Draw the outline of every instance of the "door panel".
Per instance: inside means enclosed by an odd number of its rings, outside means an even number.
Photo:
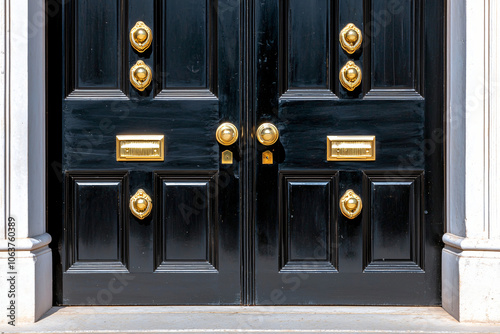
[[[75,64],[74,78],[75,84],[74,89],[104,89],[109,90],[122,89],[122,81],[124,65],[123,48],[123,41],[120,35],[125,22],[124,11],[125,2],[116,0],[98,2],[89,0],[75,2],[74,7],[75,31],[73,60]]]
[[[443,189],[444,3],[427,0],[69,0],[63,5],[63,68],[62,111],[62,168],[64,175],[60,281],[63,289],[57,303],[67,305],[229,305],[233,304],[284,305],[436,305],[440,303],[440,241],[443,230]],[[118,161],[116,137],[125,135],[163,135],[164,161]],[[327,136],[375,136],[375,159],[335,161],[328,154],[367,154],[358,140],[338,146],[328,145]],[[130,31],[141,20],[152,30],[153,42],[143,53],[131,46]],[[348,53],[338,34],[350,23],[358,27],[363,40],[358,51]],[[136,75],[129,70],[140,61],[149,67],[153,81],[142,91],[129,82]],[[137,206],[130,199],[141,191],[150,196],[151,213],[142,220],[130,211]],[[354,89],[343,88],[341,68],[352,61],[362,82]],[[217,132],[221,123],[232,123],[241,134],[234,143],[231,133]],[[259,130],[263,122],[275,124],[280,137],[273,143],[274,129]],[[347,204],[362,210],[355,218],[345,212]],[[152,146],[134,146],[133,152],[151,152]],[[359,196],[344,203],[345,193]]]
[[[422,48],[421,44],[422,34],[422,16],[421,8],[423,2],[418,0],[401,1],[381,0],[367,0],[365,4],[367,10],[365,19],[369,29],[371,42],[366,44],[365,62],[370,65],[372,73],[370,87],[366,95],[389,89],[396,90],[393,94],[402,93],[406,90],[412,91],[416,94],[420,92],[420,85],[423,74],[420,67],[422,60]]]
[[[115,272],[126,272],[127,263],[124,238],[127,230],[125,223],[125,212],[126,202],[125,195],[128,184],[126,174],[122,172],[113,173],[105,172],[98,172],[94,173],[67,173],[68,213],[67,220],[68,237],[68,272],[78,272],[84,270],[109,270]]]
[[[217,20],[216,16],[217,10],[217,1],[209,0],[175,0],[161,2],[162,10],[162,16],[159,21],[162,27],[161,33],[166,37],[162,38],[164,51],[160,56],[164,68],[167,74],[162,83],[162,90],[185,89],[195,89],[208,90],[214,93],[213,89],[216,84],[217,54]]]
[[[367,201],[366,211],[370,213],[365,219],[365,252],[366,260],[364,272],[375,271],[410,271],[423,272],[424,266],[421,261],[424,257],[423,249],[422,199],[423,195],[422,186],[423,174],[411,172],[396,172],[392,175],[387,173],[371,172],[365,171],[364,176],[364,197]]]
[[[196,272],[203,271],[217,273],[217,238],[216,234],[217,226],[216,222],[217,216],[217,171],[201,174],[181,175],[157,174],[157,190],[159,201],[157,239],[158,244],[156,272]]]
[[[239,158],[230,165],[221,165],[222,150],[230,149],[237,157],[237,143],[228,148],[218,145],[214,133],[221,122],[228,121],[240,126],[240,69],[239,60],[240,26],[240,4],[232,1],[201,0],[179,1],[130,0],[126,1],[73,0],[64,4],[64,65],[65,85],[63,101],[63,171],[66,175],[62,297],[60,303],[68,305],[85,304],[241,304],[240,269],[240,245]],[[116,139],[117,135],[164,135],[165,161],[116,161]],[[142,54],[131,47],[128,32],[141,20],[152,30],[153,44]],[[128,70],[140,60],[150,67],[153,77],[152,84],[142,92],[132,87]],[[152,198],[152,213],[143,220],[134,216],[129,207],[129,200],[140,188]]]
[[[280,201],[280,242],[281,258],[280,272],[311,271],[337,272],[338,260],[335,246],[337,242],[337,199],[338,176],[335,171],[308,173],[295,173],[286,171],[280,173],[281,186]],[[315,204],[314,210],[310,210],[309,204],[312,200]]]
[[[442,4],[433,1],[337,0],[302,1],[298,0],[257,1],[255,9],[256,39],[256,127],[265,122],[275,123],[280,132],[279,140],[273,146],[265,146],[256,141],[256,180],[255,287],[256,304],[321,305],[343,304],[352,305],[383,304],[410,305],[434,305],[440,303],[440,244],[443,216],[442,163],[443,63]],[[376,136],[376,161],[327,161],[327,136]],[[349,23],[355,24],[362,32],[363,42],[360,49],[352,54],[345,51],[339,42],[339,33]],[[339,73],[349,60],[354,62],[362,74],[361,85],[351,91],[339,84]],[[352,220],[340,211],[340,199],[350,189],[360,197],[362,204],[361,214]],[[265,164],[260,155],[267,151],[272,151],[275,164]]]

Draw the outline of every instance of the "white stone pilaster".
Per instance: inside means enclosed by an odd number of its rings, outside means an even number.
[[[0,146],[1,152],[0,171],[2,178],[0,182],[0,212],[2,220],[0,227],[0,309],[5,311],[13,298],[16,308],[16,323],[25,322],[33,322],[46,312],[52,305],[52,261],[51,252],[48,246],[51,237],[46,233],[45,204],[45,19],[43,0],[0,0],[0,86],[1,90],[0,99]],[[8,267],[9,252],[8,227],[9,216],[15,219],[15,267]],[[7,291],[11,288],[6,279],[15,275],[15,297],[7,298]],[[8,319],[2,314],[0,323],[5,323]]]
[[[496,138],[500,138],[500,120],[498,116],[500,72],[498,65],[500,47],[498,43],[500,11],[496,0],[448,0],[448,98],[447,121],[447,232],[443,238],[445,245],[443,252],[443,307],[456,318],[461,321],[489,322],[500,321],[500,287],[496,278],[500,277],[500,242],[499,209],[500,192],[499,186],[500,148]]]

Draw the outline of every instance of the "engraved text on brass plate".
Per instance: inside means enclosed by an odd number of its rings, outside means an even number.
[[[376,141],[375,136],[327,136],[327,161],[376,161]]]
[[[118,135],[116,138],[116,161],[164,161],[164,135]]]

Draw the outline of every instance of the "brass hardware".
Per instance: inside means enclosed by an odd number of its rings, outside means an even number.
[[[225,150],[227,151],[222,152],[222,164],[233,164],[233,153],[229,150]]]
[[[339,76],[340,81],[343,87],[347,89],[348,91],[352,91],[357,88],[360,84],[362,79],[362,73],[360,68],[352,61],[348,61],[346,65],[341,69]]]
[[[116,161],[164,161],[164,135],[118,135],[116,138]]]
[[[327,161],[376,161],[376,136],[327,136]]]
[[[361,31],[354,24],[350,23],[344,27],[340,33],[339,39],[342,47],[347,53],[352,54],[356,52],[361,46],[363,40]]]
[[[258,127],[256,134],[258,141],[262,144],[266,146],[268,146],[272,145],[276,143],[279,137],[279,132],[277,128],[273,124],[269,123],[264,123]]]
[[[151,198],[143,189],[139,189],[131,198],[129,204],[130,209],[133,215],[138,218],[142,220],[146,218],[150,213],[152,209],[152,202]]]
[[[148,49],[152,43],[153,37],[151,29],[142,21],[138,21],[135,26],[131,29],[130,34],[130,41],[133,48],[138,52],[142,53]]]
[[[342,214],[346,217],[350,219],[354,219],[361,213],[362,207],[362,201],[360,197],[350,188],[340,199],[340,207]]]
[[[229,146],[233,144],[237,141],[238,137],[238,130],[234,124],[230,123],[222,123],[224,124],[220,125],[216,131],[216,138],[219,143],[225,146]]]
[[[145,64],[141,59],[130,69],[130,79],[131,83],[136,89],[140,91],[144,91],[150,84],[152,80],[152,72],[149,66]]]
[[[262,153],[262,164],[268,164],[272,165],[273,163],[273,153],[269,150]]]

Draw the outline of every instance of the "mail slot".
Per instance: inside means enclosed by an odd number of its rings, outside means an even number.
[[[375,136],[327,136],[327,161],[376,161],[376,140]]]
[[[116,138],[116,161],[164,161],[164,135],[118,135]]]

